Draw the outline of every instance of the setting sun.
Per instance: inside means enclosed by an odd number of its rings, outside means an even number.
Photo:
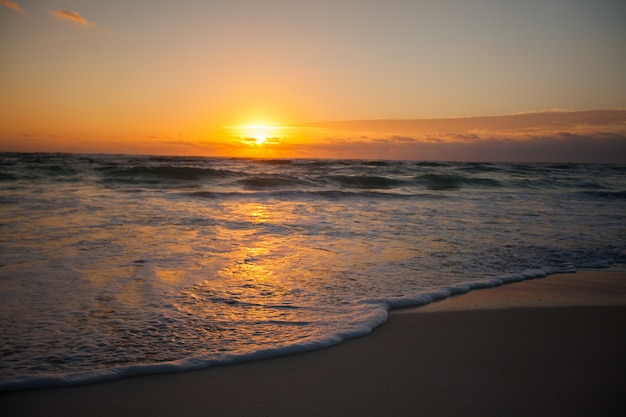
[[[262,145],[266,143],[271,140],[275,141],[277,139],[273,133],[279,127],[268,125],[247,125],[243,126],[239,126],[238,128],[242,133],[242,137],[247,141],[255,143],[257,145]]]

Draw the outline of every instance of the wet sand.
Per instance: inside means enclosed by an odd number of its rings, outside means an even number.
[[[176,374],[135,377],[112,382],[76,387],[25,391],[0,394],[0,416],[388,416],[411,415],[436,416],[622,416],[626,405],[626,266],[618,265],[609,269],[580,271],[574,274],[563,274],[472,292],[423,307],[392,312],[388,322],[369,335],[326,349],[279,358]]]

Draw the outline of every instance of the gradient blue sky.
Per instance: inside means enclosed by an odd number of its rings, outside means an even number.
[[[406,148],[435,135],[451,146],[456,139],[445,130],[401,132],[372,130],[352,122],[351,128],[334,131],[319,122],[348,120],[465,118],[557,110],[578,111],[626,108],[626,0],[528,0],[296,1],[269,0],[259,1],[172,1],[0,0],[0,150],[20,150],[280,156],[363,157],[390,157],[380,143],[402,135]],[[541,137],[551,137],[568,132],[591,137],[599,131],[623,138],[625,117],[622,112],[601,130],[598,125],[562,127],[557,131],[541,131]],[[241,125],[275,125],[275,140],[261,146],[244,139]],[[465,136],[503,140],[504,127],[496,136],[469,124]],[[561,145],[569,143],[561,136]]]

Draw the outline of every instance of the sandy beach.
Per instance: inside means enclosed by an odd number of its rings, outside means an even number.
[[[145,376],[86,386],[13,392],[0,394],[0,415],[7,416],[387,416],[411,415],[436,416],[621,416],[626,406],[626,270],[623,264],[608,269],[579,271],[573,274],[561,274],[469,293],[419,308],[391,312],[389,321],[371,334],[327,349],[285,357],[177,374]]]

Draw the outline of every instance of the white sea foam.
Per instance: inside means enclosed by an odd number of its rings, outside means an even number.
[[[296,342],[258,350],[248,353],[225,353],[206,356],[194,356],[164,363],[123,366],[92,371],[86,371],[18,378],[0,385],[0,392],[7,391],[58,386],[67,386],[103,382],[135,375],[161,374],[201,369],[300,353],[332,346],[349,339],[366,335],[385,322],[388,317],[388,310],[393,309],[424,306],[430,303],[475,290],[495,287],[525,280],[545,277],[551,274],[576,272],[575,266],[569,265],[562,268],[548,268],[523,272],[486,280],[456,284],[435,289],[412,296],[382,299],[357,300],[351,313],[338,318],[334,326],[335,332],[322,333],[318,338],[308,338]]]

